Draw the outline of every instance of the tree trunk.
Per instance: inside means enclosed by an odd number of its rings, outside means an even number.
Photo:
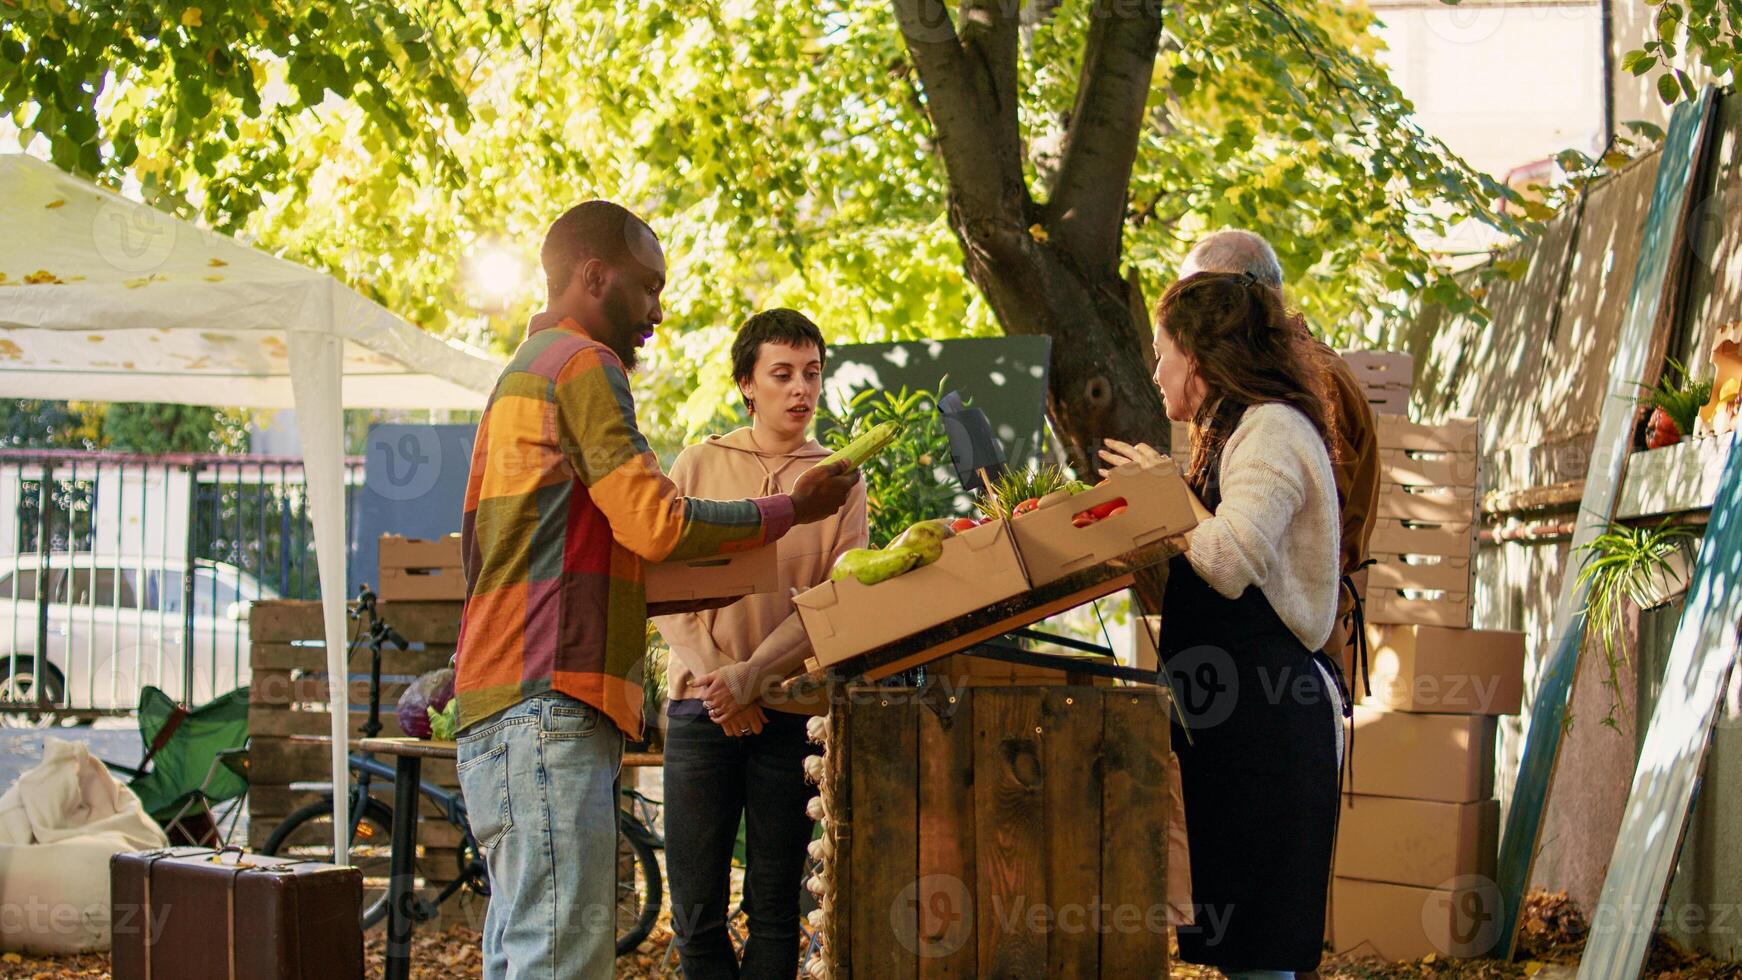
[[[921,81],[948,181],[950,223],[964,251],[966,276],[984,293],[1006,333],[1052,338],[1047,412],[1077,476],[1094,481],[1099,467],[1097,452],[1108,437],[1167,448],[1170,430],[1152,377],[1152,336],[1135,280],[1121,275],[1120,260],[1128,187],[1160,39],[1161,0],[1098,0],[1092,5],[1076,99],[1046,203],[1037,203],[1024,177],[1018,106],[1017,40],[1021,5],[1017,0],[960,0],[954,18],[942,0],[892,0],[896,19]]]
[[[964,251],[966,276],[985,294],[1006,334],[1052,338],[1047,412],[1076,475],[1093,481],[1099,464],[1096,452],[1107,437],[1168,447],[1169,427],[1152,378],[1152,336],[1134,282],[1123,277],[1119,265],[1127,190],[1160,37],[1159,0],[1099,0],[1093,5],[1076,100],[1047,204],[1036,203],[1023,176],[1015,57],[1020,5],[1012,0],[961,0],[954,19],[941,0],[892,0],[899,25],[921,80],[949,183],[949,221]]]
[[[1047,411],[1076,474],[1094,483],[1100,462],[1096,454],[1106,437],[1167,448],[1170,429],[1152,375],[1152,335],[1145,321],[1134,320],[1133,286],[1109,269],[1096,274],[1078,268],[1068,253],[1050,243],[1035,240],[1026,227],[970,217],[953,205],[949,218],[967,256],[966,275],[986,297],[1008,335],[1043,335],[1052,339]]]

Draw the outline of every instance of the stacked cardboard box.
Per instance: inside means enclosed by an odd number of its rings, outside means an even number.
[[[1354,373],[1375,413],[1401,415],[1406,412],[1413,382],[1413,359],[1409,354],[1397,352],[1346,350],[1338,352]]]
[[[1368,622],[1469,627],[1479,508],[1477,468],[1477,428],[1475,420],[1453,420],[1436,426],[1414,423],[1399,415],[1377,416],[1381,484],[1375,526],[1369,549],[1375,564],[1367,571],[1366,614]]]
[[[1355,763],[1340,814],[1329,925],[1332,947],[1338,952],[1369,952],[1390,960],[1485,953],[1497,912],[1493,882],[1500,810],[1493,794],[1496,716],[1518,713],[1522,697],[1524,646],[1522,633],[1413,625],[1377,624],[1368,627],[1372,658],[1372,688],[1355,710]]]

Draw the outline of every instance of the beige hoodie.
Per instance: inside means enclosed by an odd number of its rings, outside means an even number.
[[[835,561],[843,552],[867,544],[866,488],[862,479],[852,490],[843,509],[821,522],[794,526],[778,543],[779,591],[752,595],[718,610],[654,617],[653,622],[673,651],[667,674],[670,699],[699,698],[702,692],[693,679],[729,665],[746,664],[732,669],[730,684],[741,699],[797,668],[812,653],[791,599],[792,588],[801,591],[826,581]],[[728,500],[788,493],[800,475],[829,454],[813,439],[790,454],[767,454],[757,447],[747,426],[683,449],[668,475],[685,496]],[[824,703],[765,702],[766,707],[813,715],[827,709]]]

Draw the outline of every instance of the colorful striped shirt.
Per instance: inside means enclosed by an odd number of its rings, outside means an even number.
[[[536,694],[554,690],[596,707],[631,739],[641,734],[647,611],[641,562],[704,557],[762,546],[783,536],[794,521],[789,495],[725,502],[682,497],[664,473],[638,429],[627,377],[618,356],[586,335],[571,318],[554,323],[537,318],[497,383],[477,431],[461,527],[467,593],[457,645],[456,697],[459,727],[475,724]]]

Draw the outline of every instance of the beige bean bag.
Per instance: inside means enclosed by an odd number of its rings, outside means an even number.
[[[52,955],[109,950],[112,928],[139,928],[136,910],[110,910],[109,862],[113,853],[166,847],[168,842],[161,828],[145,813],[133,792],[114,778],[84,743],[47,739],[42,763],[19,777],[0,799],[0,950]]]

